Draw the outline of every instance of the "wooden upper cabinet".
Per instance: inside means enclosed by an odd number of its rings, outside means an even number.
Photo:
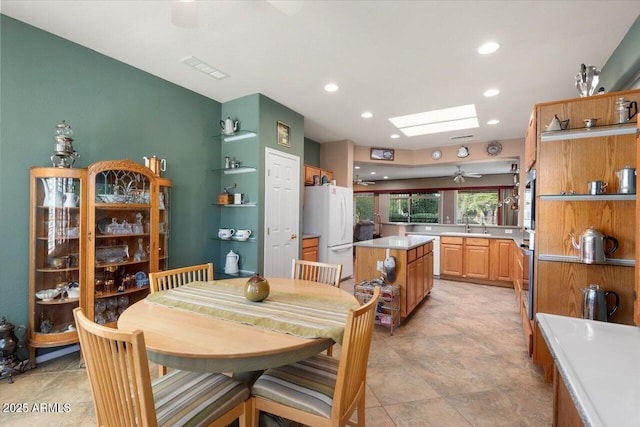
[[[333,172],[326,170],[313,166],[308,165],[304,165],[304,185],[319,185],[322,183],[322,179],[326,176],[326,181],[329,182],[333,179]],[[317,176],[318,182],[313,181],[315,176]]]
[[[537,108],[534,106],[527,129],[525,137],[525,157],[524,168],[527,172],[531,170],[536,161],[537,139]]]
[[[640,251],[640,239],[636,239],[635,264],[636,265],[635,272],[634,313],[634,321],[637,326],[640,326]],[[636,198],[635,227],[635,235],[640,237],[640,199]],[[636,165],[640,165],[640,120],[637,121],[638,128],[636,134]]]

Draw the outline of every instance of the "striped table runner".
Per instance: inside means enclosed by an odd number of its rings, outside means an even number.
[[[275,291],[271,291],[267,299],[259,303],[248,301],[243,295],[243,286],[222,281],[214,282],[193,282],[183,286],[166,291],[153,293],[147,296],[147,301],[188,311],[284,333],[307,338],[331,338],[337,343],[341,343],[349,309],[358,307],[357,303],[310,297]]]

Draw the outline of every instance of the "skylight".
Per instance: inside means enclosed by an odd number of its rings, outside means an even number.
[[[407,136],[414,136],[445,132],[479,127],[479,124],[474,104],[470,104],[460,106],[424,112],[391,118],[388,120]]]

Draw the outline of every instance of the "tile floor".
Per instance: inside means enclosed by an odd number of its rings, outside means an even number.
[[[532,363],[525,351],[519,314],[512,289],[436,280],[433,291],[406,323],[390,337],[388,328],[376,326],[369,362],[366,402],[366,423],[367,427],[410,426],[550,426],[552,417],[552,387],[542,380],[541,370]],[[0,423],[3,427],[16,426],[95,426],[90,390],[85,371],[78,367],[79,354],[75,353],[40,365],[36,369],[17,375],[13,384],[0,383]],[[39,412],[35,411],[40,403],[59,403],[61,411],[47,412],[46,406]],[[11,404],[25,403],[29,413],[6,412],[16,408]],[[352,292],[353,281],[347,281],[341,286]],[[157,370],[152,365],[151,372],[154,376]],[[68,411],[64,412],[64,403],[68,403]]]

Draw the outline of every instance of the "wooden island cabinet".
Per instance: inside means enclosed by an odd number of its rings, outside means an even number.
[[[433,287],[433,245],[431,237],[419,236],[392,236],[354,243],[356,250],[355,273],[355,282],[369,281],[384,274],[378,270],[378,262],[382,263],[386,257],[386,251],[396,259],[396,274],[394,280],[389,282],[400,286],[400,315],[403,319],[407,317],[431,291]]]

